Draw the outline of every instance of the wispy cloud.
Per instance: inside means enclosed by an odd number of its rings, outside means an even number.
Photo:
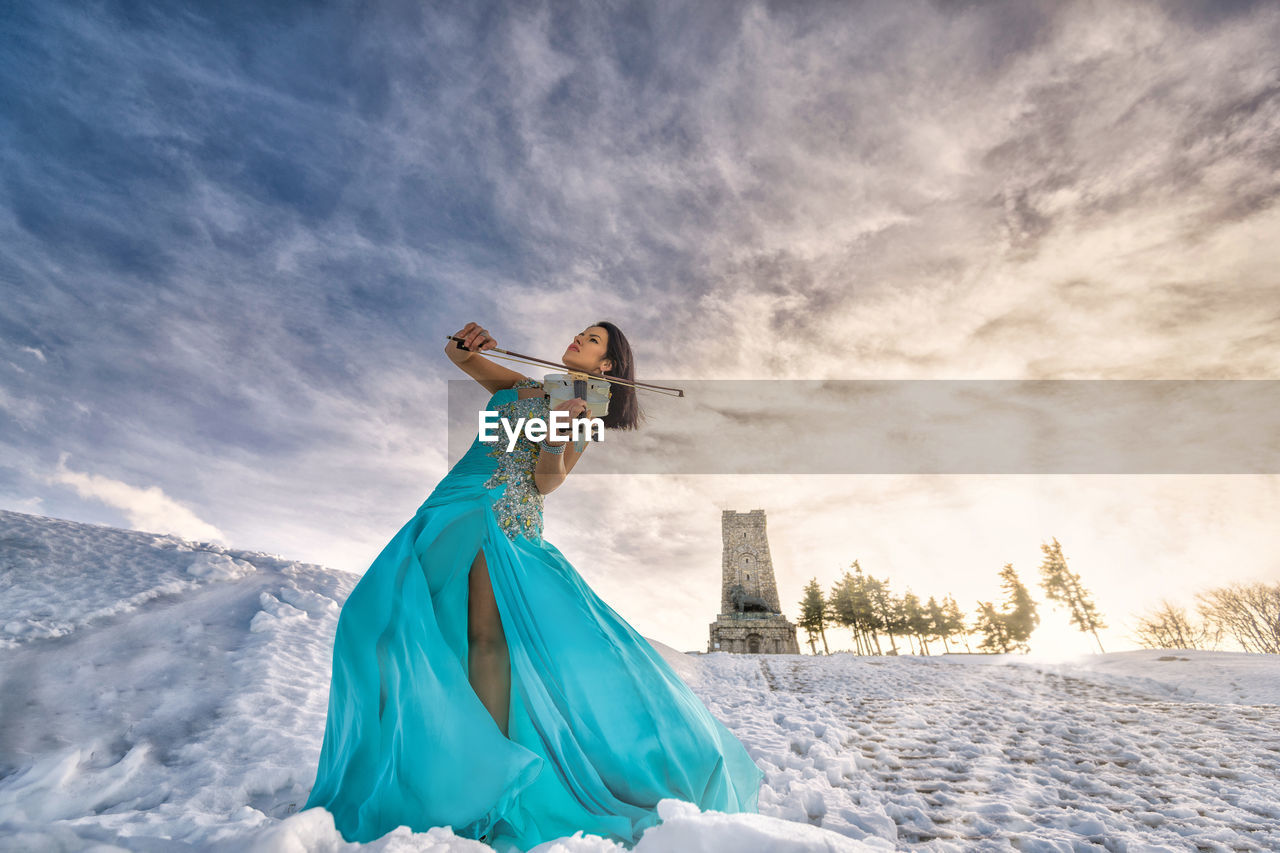
[[[201,506],[237,544],[364,568],[391,525],[444,474],[445,335],[474,318],[494,329],[502,346],[538,355],[595,319],[615,320],[633,340],[641,378],[1274,378],[1280,367],[1280,257],[1276,129],[1280,122],[1280,8],[1268,3],[816,3],[640,3],[626,7],[382,2],[350,7],[232,2],[194,6],[28,3],[8,14],[0,59],[0,408],[0,499],[44,497],[49,512],[82,510],[31,472],[53,472],[56,454],[107,460],[113,478],[176,493],[198,480]],[[641,525],[648,508],[623,490],[615,497],[624,525]],[[771,490],[780,507],[797,493]]]
[[[68,469],[65,463],[69,454],[63,453],[59,457],[55,471],[49,479],[50,483],[69,486],[82,496],[100,501],[123,512],[132,526],[141,530],[176,534],[189,539],[207,541],[224,541],[224,536],[217,528],[203,521],[190,509],[166,495],[162,489],[156,486],[142,488],[102,476],[78,472]]]

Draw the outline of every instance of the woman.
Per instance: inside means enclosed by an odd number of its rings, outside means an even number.
[[[543,496],[561,485],[581,457],[574,444],[530,441],[522,435],[508,454],[505,440],[483,444],[478,438],[366,571],[342,608],[335,638],[328,715],[315,784],[304,808],[323,806],[347,841],[368,842],[404,824],[419,832],[440,824],[505,851],[584,831],[632,846],[658,819],[656,803],[668,796],[692,802],[705,810],[754,813],[762,775],[739,741],[716,719],[648,642],[593,592],[559,550],[541,538]],[[484,328],[469,322],[445,348],[451,360],[493,394],[485,408],[509,419],[549,416],[549,403],[539,383],[476,354],[497,344]],[[561,358],[567,368],[635,381],[631,347],[617,326],[602,321],[578,334]],[[613,384],[605,429],[635,429],[639,415],[634,388]],[[582,399],[558,405],[574,418],[591,414]]]

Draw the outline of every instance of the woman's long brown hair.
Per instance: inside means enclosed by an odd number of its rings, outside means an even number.
[[[612,384],[610,390],[609,413],[601,418],[607,429],[636,429],[644,415],[639,406],[635,388],[619,384]],[[626,337],[616,325],[607,321],[599,321],[593,325],[604,328],[608,335],[605,358],[612,362],[612,368],[603,372],[626,381],[635,381],[635,365],[631,347]]]

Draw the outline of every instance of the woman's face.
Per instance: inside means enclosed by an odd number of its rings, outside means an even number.
[[[608,373],[613,367],[612,362],[605,357],[608,343],[608,333],[602,326],[591,326],[576,335],[562,356],[562,362],[569,368],[595,374]]]

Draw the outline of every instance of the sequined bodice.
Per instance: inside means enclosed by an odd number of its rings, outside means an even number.
[[[485,489],[496,490],[505,486],[505,490],[492,506],[499,524],[510,540],[523,533],[530,541],[541,544],[544,496],[536,489],[534,475],[541,445],[530,441],[521,434],[510,452],[506,449],[508,441],[505,431],[498,429],[499,439],[487,455],[498,459],[497,466],[492,475],[483,485]],[[546,418],[550,412],[547,398],[542,395],[519,399],[519,389],[542,386],[537,380],[527,379],[514,384],[509,397],[492,408],[514,428],[519,418]]]

